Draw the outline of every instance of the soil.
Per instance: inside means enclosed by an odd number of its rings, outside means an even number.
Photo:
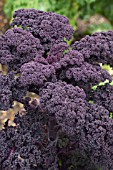
[[[4,33],[9,27],[9,22],[4,13],[3,10],[5,2],[5,0],[0,0],[0,35]]]

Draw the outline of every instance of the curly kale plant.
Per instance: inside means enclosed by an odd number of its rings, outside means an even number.
[[[108,64],[113,67],[113,32],[111,31],[98,33],[85,37],[71,46],[67,45],[67,40],[71,40],[74,30],[69,24],[69,20],[65,17],[51,12],[38,11],[33,9],[19,9],[21,10],[15,11],[14,18],[11,25],[15,28],[8,30],[5,34],[0,37],[0,63],[3,65],[7,65],[8,69],[7,73],[5,75],[1,70],[0,79],[0,110],[7,110],[13,107],[14,101],[20,102],[24,105],[24,109],[19,111],[15,116],[14,120],[15,126],[9,126],[9,120],[6,121],[3,128],[0,132],[0,170],[84,170],[113,170],[113,120],[110,115],[113,111],[113,86],[111,85],[112,77],[107,71],[102,69],[101,64]],[[35,93],[38,98],[33,99],[27,96],[29,92]],[[100,82],[105,82],[107,79],[107,83],[102,86],[98,86]],[[98,87],[94,91],[92,87],[96,85]]]

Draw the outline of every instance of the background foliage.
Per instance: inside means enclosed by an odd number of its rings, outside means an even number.
[[[113,25],[112,27],[113,21],[113,9],[112,11],[113,5],[113,1],[109,0],[108,1],[104,0],[67,0],[69,1],[61,0],[33,0],[29,1],[25,0],[6,0],[6,3],[4,9],[6,15],[11,21],[12,16],[14,11],[21,8],[33,8],[45,11],[50,11],[58,13],[68,17],[70,20],[70,24],[75,28],[82,29],[81,31],[85,33],[86,34],[90,34],[96,32],[96,31],[109,30],[113,29]],[[94,16],[94,22],[90,23],[90,17],[91,17]],[[99,18],[95,23],[95,14],[97,16],[98,14]],[[78,17],[82,22],[80,27],[80,23],[78,27]],[[98,21],[99,19],[99,23]]]

